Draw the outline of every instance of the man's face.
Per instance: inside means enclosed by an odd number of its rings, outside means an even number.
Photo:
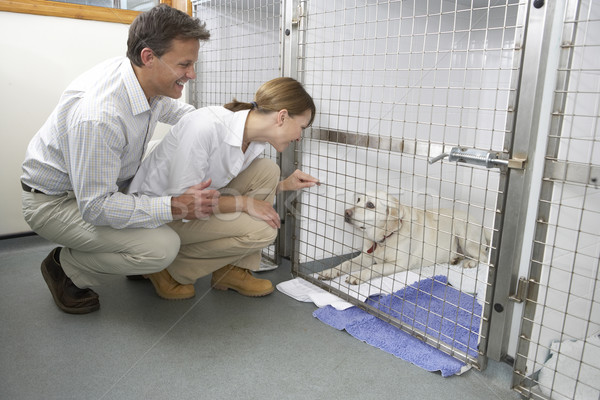
[[[170,49],[160,57],[153,60],[151,71],[151,77],[146,95],[150,98],[158,95],[174,98],[179,98],[182,96],[184,85],[187,81],[196,78],[196,74],[194,70],[194,63],[198,60],[199,42],[197,39],[174,39]]]

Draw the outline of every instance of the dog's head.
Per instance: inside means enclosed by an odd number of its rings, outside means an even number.
[[[346,222],[364,231],[364,236],[375,242],[380,242],[391,233],[398,230],[400,221],[399,214],[399,203],[396,198],[382,191],[368,192],[363,195],[357,195],[354,206],[345,210],[344,217]]]

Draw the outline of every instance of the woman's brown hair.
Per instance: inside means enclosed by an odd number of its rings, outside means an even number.
[[[262,113],[277,112],[285,108],[291,117],[302,114],[307,110],[311,110],[311,116],[307,126],[311,125],[315,117],[316,109],[313,99],[306,91],[300,82],[292,78],[286,77],[279,77],[271,80],[261,85],[257,91],[252,102],[241,102],[234,98],[232,102],[226,104],[223,106],[231,111],[238,111],[252,109]]]

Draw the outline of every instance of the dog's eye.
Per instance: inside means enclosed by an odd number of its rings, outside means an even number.
[[[360,198],[357,198],[357,202],[355,203],[359,204],[361,200]]]
[[[375,207],[375,205],[371,202],[370,201],[366,203],[366,207],[370,209],[376,208]]]

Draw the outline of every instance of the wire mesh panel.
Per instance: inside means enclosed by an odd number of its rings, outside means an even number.
[[[200,106],[225,104],[235,97],[242,101],[250,101],[260,85],[268,80],[281,76],[280,67],[280,2],[275,0],[208,0],[194,2],[194,14],[206,23],[211,35],[210,40],[201,46],[198,67],[198,76],[196,80],[195,98]]]
[[[252,101],[255,93],[261,84],[281,75],[280,64],[280,20],[280,0],[201,0],[194,2],[194,15],[205,22],[211,36],[209,41],[201,45],[197,70],[198,74],[193,86],[192,100],[197,107],[226,104],[235,98],[241,101]],[[277,160],[277,152],[268,144],[263,157]],[[275,259],[275,245],[267,248],[262,254],[268,258],[264,262]]]
[[[600,2],[592,0],[573,1],[566,2],[562,25],[561,55],[559,61],[557,89],[554,94],[554,103],[542,187],[539,204],[528,291],[515,365],[514,380],[518,391],[529,398],[578,399],[600,399],[600,291],[599,270],[600,248],[600,129],[600,62],[598,55],[600,44]]]
[[[458,358],[475,365],[481,361],[479,348],[486,334],[480,329],[490,307],[486,294],[493,276],[494,228],[504,177],[501,169],[463,163],[467,158],[455,157],[430,164],[432,158],[444,154],[476,152],[478,159],[504,157],[511,139],[512,109],[520,60],[515,49],[515,36],[523,31],[518,17],[523,1],[372,0],[302,1],[305,18],[299,52],[302,61],[299,73],[317,105],[317,116],[311,129],[306,131],[298,155],[303,170],[324,182],[299,198],[299,225],[293,265],[295,273],[414,334]]]

